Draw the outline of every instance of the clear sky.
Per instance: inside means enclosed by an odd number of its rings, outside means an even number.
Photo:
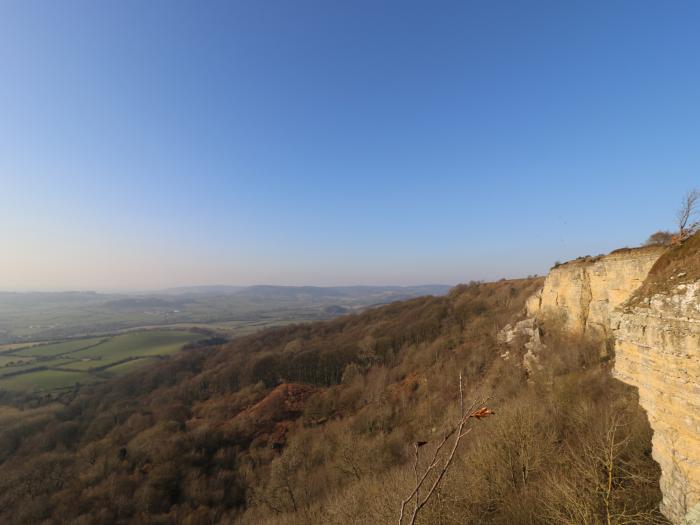
[[[700,3],[645,1],[384,1],[380,0],[160,1],[62,1],[5,0],[0,6],[0,289],[88,289],[151,288],[192,284],[389,284],[448,283],[543,273],[556,261],[638,244],[656,229],[670,227],[681,194],[700,183]]]

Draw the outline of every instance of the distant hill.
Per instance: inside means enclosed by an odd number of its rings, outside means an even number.
[[[249,286],[214,285],[192,286],[170,288],[149,293],[149,295],[230,295],[237,294],[254,297],[336,297],[340,296],[361,298],[369,295],[388,294],[399,296],[442,295],[447,293],[451,287],[450,285],[436,284],[408,286],[375,286],[363,285],[328,287],[314,286],[253,285]]]
[[[260,299],[326,300],[334,299],[358,300],[364,302],[369,302],[398,300],[425,295],[445,295],[451,287],[447,285],[430,285],[406,287],[394,286],[355,286],[333,287],[301,286],[283,286],[257,285],[248,287],[236,292],[236,296]]]
[[[246,333],[267,326],[326,319],[349,312],[358,311],[368,307],[426,295],[444,295],[451,288],[447,285],[401,286],[355,286],[335,287],[259,285],[246,287],[222,285],[209,285],[174,288],[142,293],[52,292],[38,292],[26,293],[0,292],[0,344],[7,343],[57,339],[111,333],[127,329],[148,326],[167,326],[186,323],[215,325],[229,336],[239,334],[244,327]]]
[[[243,286],[217,285],[203,285],[199,286],[189,286],[169,288],[152,293],[158,295],[227,295],[236,293],[246,288]]]
[[[187,299],[181,299],[178,297],[170,298],[166,298],[154,296],[146,296],[144,297],[130,297],[112,300],[102,303],[103,307],[117,311],[125,311],[151,309],[167,309],[180,308],[187,303]]]

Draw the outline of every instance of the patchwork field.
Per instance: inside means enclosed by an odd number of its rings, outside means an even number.
[[[0,350],[0,391],[51,392],[99,381],[125,373],[138,367],[153,363],[158,359],[181,350],[184,345],[203,339],[203,335],[183,330],[143,330],[110,336],[62,341],[24,347],[15,345]]]
[[[57,343],[32,346],[27,348],[22,348],[13,352],[13,355],[34,357],[53,356],[65,355],[72,352],[90,347],[106,341],[106,338],[91,338],[89,339],[80,339]]]
[[[10,365],[16,364],[19,365],[27,362],[32,361],[32,358],[13,355],[7,355],[7,356],[0,354],[0,367],[4,367]]]

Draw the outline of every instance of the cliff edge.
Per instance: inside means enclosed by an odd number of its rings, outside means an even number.
[[[654,432],[652,453],[662,470],[660,483],[663,494],[662,512],[675,524],[700,524],[700,234],[680,245],[669,248],[651,247],[619,250],[605,256],[582,258],[554,267],[546,278],[543,288],[527,302],[528,317],[559,321],[570,332],[597,338],[607,342],[606,348],[614,349],[615,360],[612,374],[619,379],[638,388],[640,403],[647,413]]]

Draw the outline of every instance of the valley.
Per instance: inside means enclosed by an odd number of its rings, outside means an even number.
[[[593,523],[634,514],[635,523],[657,525],[668,523],[660,511],[659,467],[648,454],[652,432],[635,389],[611,377],[611,360],[599,354],[599,345],[551,324],[543,328],[542,341],[549,351],[540,353],[536,368],[523,367],[529,340],[515,335],[506,345],[499,337],[504,327],[523,318],[526,303],[542,289],[542,277],[460,285],[446,295],[418,297],[323,321],[270,328],[220,344],[196,345],[148,367],[135,364],[172,350],[178,336],[152,335],[147,349],[135,356],[121,337],[147,338],[145,331],[119,335],[103,343],[95,338],[16,350],[16,359],[43,357],[68,374],[111,372],[110,380],[82,385],[74,394],[44,399],[18,397],[0,411],[0,521],[11,516],[13,523],[170,523],[270,525],[397,523],[399,509],[414,487],[414,472],[428,467],[431,454],[442,464],[448,460],[439,443],[454,440],[451,426],[461,409],[460,395],[479,409],[464,424],[468,437],[455,449],[454,464],[443,479],[429,467],[425,479],[440,484],[439,498],[428,499],[415,524],[501,523],[568,524],[575,512],[585,512]],[[610,475],[614,481],[608,496],[599,489]],[[611,450],[615,460],[606,463]]]
[[[96,335],[108,335],[139,328],[174,328],[183,329],[200,328],[216,330],[230,336],[245,334],[265,327],[330,318],[337,315],[358,311],[364,308],[428,294],[441,295],[450,289],[445,284],[409,287],[388,286],[315,287],[311,286],[251,286],[247,287],[215,286],[184,287],[150,292],[127,293],[67,292],[0,292],[0,351],[10,349],[14,346]]]
[[[700,178],[698,92],[700,85],[700,3],[696,2],[347,2],[78,2],[3,2],[0,14],[0,525],[700,525]]]

